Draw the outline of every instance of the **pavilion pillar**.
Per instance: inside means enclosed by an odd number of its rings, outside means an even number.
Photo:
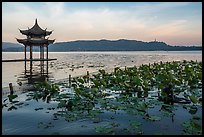
[[[46,46],[46,53],[47,51],[46,56],[47,62],[46,66],[46,70],[47,72],[46,72],[48,76],[48,46],[47,44]]]
[[[24,54],[25,58],[24,57],[25,60],[25,65],[24,63],[25,71],[25,75],[26,73],[26,46],[25,44],[25,50],[24,48],[25,51],[24,52],[25,56]]]
[[[44,74],[44,46],[42,46],[42,60],[43,58],[42,64],[43,76]]]
[[[32,46],[30,44],[30,59],[32,59],[33,58],[32,53]]]
[[[40,70],[41,68],[40,72],[41,70],[41,76],[43,71],[42,69],[44,69],[42,67],[43,61],[40,61]],[[40,59],[42,59],[42,48],[44,47],[40,46]]]
[[[33,60],[32,51],[32,45],[30,45],[30,75],[32,75],[32,58]]]

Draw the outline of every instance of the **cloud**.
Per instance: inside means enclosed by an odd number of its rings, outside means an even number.
[[[47,10],[44,11],[47,13],[48,17],[55,18],[55,17],[59,17],[64,14],[66,13],[64,13],[65,3],[63,2],[46,2],[43,6],[42,8]]]
[[[166,24],[160,25],[162,26],[158,26],[156,27],[151,29],[150,32],[151,33],[155,33],[155,31],[157,35],[170,36],[175,35],[173,34],[177,34],[182,31],[185,30],[185,26],[186,28],[185,24],[187,23],[187,20],[176,20],[172,21]]]
[[[133,5],[130,7],[140,13],[144,14],[146,13],[150,14],[159,12],[166,11],[172,9],[180,8],[186,6],[190,4],[190,2],[148,2],[150,3],[146,3],[139,5],[141,4],[135,5]]]
[[[104,38],[109,39],[117,39],[122,38],[143,40],[150,41],[156,37],[166,42],[171,43],[175,37],[179,36],[180,39],[184,39],[184,37],[190,37],[190,34],[194,34],[197,36],[202,35],[201,31],[202,25],[197,17],[193,21],[191,15],[188,15],[188,18],[181,16],[176,15],[172,16],[170,12],[165,12],[167,11],[180,10],[184,7],[190,5],[190,3],[171,3],[144,3],[140,4],[136,3],[132,3],[129,7],[121,8],[100,7],[94,8],[75,8],[70,6],[69,3],[58,2],[52,3],[53,2],[41,3],[43,2],[35,4],[35,3],[26,4],[28,3],[3,3],[2,18],[2,22],[3,32],[2,36],[3,40],[15,42],[14,36],[21,38],[24,37],[19,33],[18,28],[25,29],[33,26],[35,18],[38,18],[39,25],[43,28],[47,28],[49,30],[55,30],[50,37],[50,39],[56,38],[57,42],[61,41],[65,41],[81,39],[100,39]],[[172,39],[168,38],[172,36]],[[11,36],[9,39],[9,34]]]

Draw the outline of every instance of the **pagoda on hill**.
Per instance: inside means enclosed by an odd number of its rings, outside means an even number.
[[[48,46],[49,44],[53,44],[55,40],[50,40],[47,38],[45,37],[52,34],[52,31],[47,31],[47,27],[46,29],[43,29],[38,25],[37,18],[33,27],[29,29],[29,28],[26,30],[20,30],[19,28],[20,33],[27,36],[27,38],[25,39],[18,39],[16,38],[18,42],[24,45],[25,47],[25,59],[24,57],[25,65],[25,73],[27,72],[26,69],[26,61],[30,61],[30,75],[32,75],[32,66],[33,61],[40,61],[41,73],[41,74],[43,73],[44,75],[44,61],[46,61],[47,63],[47,67],[46,71],[48,75],[48,62],[48,61],[53,60],[57,60],[55,59],[48,59]],[[40,48],[40,59],[33,59],[33,46],[36,46]],[[28,59],[26,58],[26,54],[27,46],[30,50],[30,58]],[[44,58],[44,51],[46,47],[46,58]]]

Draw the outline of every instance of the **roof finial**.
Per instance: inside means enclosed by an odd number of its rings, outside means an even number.
[[[35,24],[37,24],[37,19],[36,17]]]

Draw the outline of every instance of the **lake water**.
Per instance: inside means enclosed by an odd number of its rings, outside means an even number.
[[[86,118],[80,119],[76,121],[70,122],[65,121],[65,119],[60,117],[56,120],[53,114],[58,110],[56,102],[47,103],[40,100],[39,101],[33,100],[25,100],[29,97],[25,96],[29,93],[22,93],[24,94],[19,94],[17,100],[21,103],[16,110],[8,111],[6,107],[2,108],[2,135],[50,135],[54,134],[71,135],[76,135],[80,134],[85,135],[98,135],[103,134],[96,132],[96,128],[103,126],[107,127],[115,123],[120,125],[119,127],[115,127],[114,131],[116,135],[136,134],[130,132],[128,134],[126,130],[129,126],[130,122],[139,122],[143,124],[138,129],[142,129],[145,135],[161,134],[170,135],[179,135],[183,134],[183,128],[182,126],[183,122],[188,121],[193,115],[188,112],[188,110],[184,109],[182,105],[174,104],[175,110],[173,111],[175,115],[169,116],[164,116],[164,112],[160,111],[162,105],[157,105],[153,108],[148,108],[148,113],[153,116],[160,116],[162,120],[153,122],[143,119],[143,115],[133,115],[120,110],[116,112],[108,111],[104,111],[98,116],[101,120],[99,123],[94,121],[94,119]],[[49,72],[51,72],[51,78],[57,80],[62,80],[68,78],[68,75],[76,76],[85,75],[89,70],[90,74],[95,73],[100,69],[104,69],[107,71],[113,71],[114,67],[137,66],[139,65],[163,61],[164,62],[169,61],[192,60],[202,61],[202,51],[185,51],[181,52],[176,51],[172,52],[159,51],[149,52],[143,51],[141,52],[83,52],[49,53],[49,58],[57,58],[57,60],[49,62]],[[13,63],[3,62],[2,65],[2,87],[7,87],[11,81],[16,86],[20,76],[24,71],[24,62],[11,62]],[[19,59],[24,57],[24,53],[19,53],[3,52],[2,57],[4,59]],[[198,112],[195,114],[202,117],[202,106],[198,106]],[[34,53],[35,58],[39,57],[39,53]],[[34,65],[38,66],[40,62],[35,62]],[[49,109],[54,107],[56,110]],[[43,109],[36,110],[41,107]],[[6,98],[2,98],[3,101]]]
[[[95,123],[93,118],[82,118],[78,120],[67,122],[64,117],[57,116],[56,120],[53,114],[60,109],[56,109],[57,103],[55,102],[47,103],[40,100],[37,102],[36,100],[24,101],[28,98],[25,93],[19,95],[17,99],[23,104],[17,107],[19,108],[11,111],[7,111],[8,108],[3,107],[2,112],[2,134],[5,135],[58,135],[56,134],[63,135],[105,135],[108,133],[100,133],[96,132],[96,127],[110,127],[114,123],[119,124],[119,127],[115,127],[114,131],[116,135],[135,135],[136,131],[135,129],[131,132],[127,132],[126,130],[129,126],[130,122],[139,122],[143,124],[139,127],[144,133],[144,135],[152,135],[156,134],[171,135],[181,135],[185,132],[181,131],[183,130],[182,123],[189,120],[192,116],[187,110],[182,107],[182,105],[174,105],[175,110],[172,112],[176,115],[170,116],[165,116],[164,111],[160,111],[161,107],[160,105],[148,109],[148,113],[151,115],[155,115],[161,117],[161,121],[150,121],[143,119],[143,115],[135,114],[131,114],[117,109],[117,113],[110,111],[104,111],[97,116],[101,121]],[[198,116],[202,116],[202,106],[198,106],[198,112],[195,114]],[[55,108],[55,110],[49,110],[49,108]],[[38,108],[42,108],[43,109],[35,110]]]
[[[66,79],[69,75],[73,76],[77,76],[84,75],[89,71],[89,73],[93,73],[98,71],[100,69],[104,69],[108,71],[112,71],[116,67],[120,67],[124,68],[126,66],[140,66],[138,65],[164,61],[162,62],[170,61],[189,60],[193,60],[202,61],[202,51],[135,51],[133,52],[53,52],[49,53],[49,58],[57,58],[57,61],[49,61],[49,71],[51,74],[50,78],[57,80]],[[24,71],[24,62],[2,62],[2,87],[8,87],[8,83],[13,83],[14,86],[19,84],[16,82],[20,81],[19,77]],[[24,59],[24,52],[2,52],[2,59]],[[33,53],[34,58],[39,58],[39,53],[35,52]],[[37,66],[41,63],[37,62],[34,62],[34,66]],[[27,53],[27,57],[29,57],[29,53]]]

